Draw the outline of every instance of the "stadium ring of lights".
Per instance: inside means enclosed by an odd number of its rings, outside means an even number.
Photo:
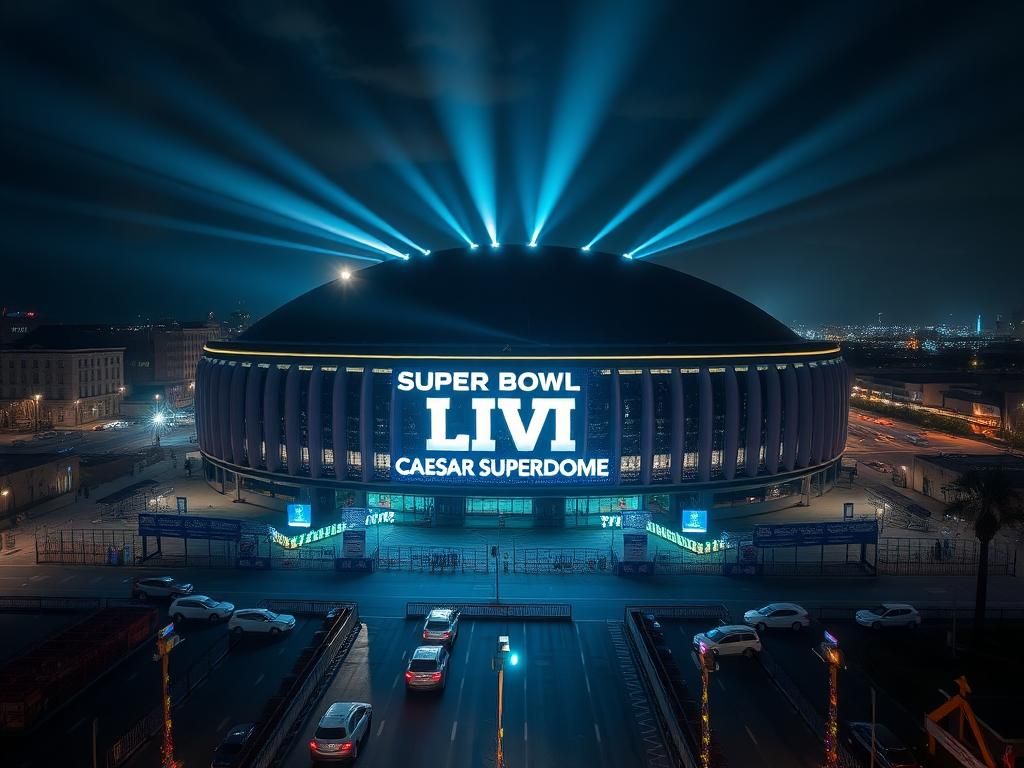
[[[216,490],[243,498],[256,494],[313,504],[314,526],[337,521],[344,506],[386,510],[397,524],[607,526],[621,513],[639,510],[676,532],[683,510],[708,510],[713,529],[716,520],[782,508],[833,486],[847,434],[849,373],[835,344],[805,341],[756,306],[700,279],[642,260],[554,246],[503,245],[500,250],[464,248],[433,252],[431,257],[376,264],[321,286],[289,302],[232,340],[208,344],[197,369],[197,432],[207,480]]]

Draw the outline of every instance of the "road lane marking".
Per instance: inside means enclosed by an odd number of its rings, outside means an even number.
[[[450,742],[454,742],[456,734],[457,729],[458,721],[454,721],[451,729]]]
[[[254,687],[259,685],[265,678],[265,674],[264,673],[260,673],[260,674],[256,679],[254,683]]]
[[[83,717],[74,724],[69,730],[70,733],[78,729],[85,722],[85,718]]]
[[[465,682],[465,678],[464,676],[461,680],[460,685],[460,696],[462,692],[464,687]]]
[[[219,724],[217,727],[217,733],[221,733],[231,722],[231,716],[226,716]]]
[[[379,725],[377,733],[377,737],[380,737],[382,732],[383,731],[386,720],[382,720]]]
[[[524,741],[528,740],[528,724],[525,720],[524,723]]]
[[[758,746],[758,742],[748,725],[745,725],[745,729],[748,735],[754,744]]]
[[[401,659],[404,663],[406,657],[407,651],[408,650],[403,650],[402,657],[401,655]]]
[[[277,655],[283,655],[283,654],[287,648],[286,646],[283,646],[278,650]]]
[[[401,673],[397,673],[395,679],[393,683],[392,689],[396,688],[401,677]]]
[[[48,576],[44,575],[35,575],[30,577],[30,581],[34,581],[33,582],[48,578]]]
[[[76,578],[74,575],[70,575],[65,577],[58,582],[59,584],[63,584],[67,582]]]
[[[127,679],[128,680],[125,681],[130,682],[135,679],[138,675],[138,673],[137,672],[133,672]]]
[[[598,725],[595,721],[594,725],[594,729],[595,733],[598,743],[601,743],[602,739],[601,738],[600,730]]]
[[[716,676],[716,681],[722,690],[725,691],[726,687],[722,681],[721,678]]]
[[[591,686],[588,673],[587,674],[586,664],[582,648],[582,642],[578,625],[574,625],[577,636],[579,647],[581,663],[583,670],[588,695],[592,695]]]

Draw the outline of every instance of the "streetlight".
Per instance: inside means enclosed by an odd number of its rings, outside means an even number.
[[[710,673],[718,670],[718,663],[714,653],[704,643],[700,642],[697,653],[697,662],[701,672],[702,685],[701,700],[701,745],[700,754],[701,768],[710,768],[711,737],[709,699],[710,681]]]
[[[41,394],[34,394],[33,398],[35,405],[35,426],[34,431],[37,432],[39,431],[40,413],[39,409],[42,396]]]
[[[174,758],[174,747],[172,731],[171,699],[169,689],[169,656],[172,650],[184,640],[174,632],[174,624],[170,623],[161,630],[157,637],[157,652],[154,656],[154,661],[160,661],[161,665],[162,696],[163,712],[163,743],[161,749],[161,768],[180,768],[181,764]]]
[[[80,400],[76,399],[74,402],[76,413],[76,419],[75,423],[77,427],[81,424],[80,409]]]
[[[503,748],[503,689],[505,658],[511,666],[516,666],[519,661],[518,654],[511,652],[509,635],[499,635],[497,641],[497,654],[492,658],[492,669],[498,672],[497,713],[497,731],[496,768],[505,768],[505,764]]]
[[[833,768],[838,765],[838,670],[843,667],[843,660],[839,645],[838,639],[829,632],[825,630],[824,639],[816,653],[827,665],[829,670],[829,698],[828,717],[825,727],[824,741],[826,750],[825,763],[826,768]]]

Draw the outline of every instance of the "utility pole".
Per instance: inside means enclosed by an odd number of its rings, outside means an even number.
[[[500,568],[499,557],[499,547],[496,545],[492,545],[491,550],[491,556],[493,557],[495,564],[495,602],[500,604],[500,585],[499,572]]]

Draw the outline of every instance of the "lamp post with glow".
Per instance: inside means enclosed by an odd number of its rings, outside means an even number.
[[[843,660],[839,645],[838,639],[826,630],[817,655],[828,665],[829,677],[829,695],[828,718],[825,725],[824,739],[826,752],[825,759],[825,768],[833,768],[838,765],[838,672],[843,666]]]
[[[710,682],[710,673],[718,670],[718,663],[715,654],[707,647],[705,643],[701,642],[698,647],[696,655],[696,660],[701,673],[702,686],[701,695],[701,743],[700,754],[701,768],[710,768],[711,760],[711,737],[709,700]]]
[[[505,763],[503,747],[503,691],[505,659],[512,666],[516,666],[519,660],[517,654],[511,651],[509,635],[499,635],[497,642],[497,652],[492,659],[492,669],[498,672],[497,713],[496,748],[496,768],[505,768]]]
[[[172,650],[184,640],[174,632],[174,624],[170,623],[159,632],[157,638],[157,652],[154,656],[154,661],[159,661],[161,665],[162,697],[163,711],[163,743],[161,749],[161,768],[180,768],[181,764],[175,759],[172,726],[171,701],[169,689],[169,656]]]
[[[40,402],[42,398],[42,394],[36,394],[32,396],[35,406],[35,421],[34,432],[38,432],[40,425]]]

